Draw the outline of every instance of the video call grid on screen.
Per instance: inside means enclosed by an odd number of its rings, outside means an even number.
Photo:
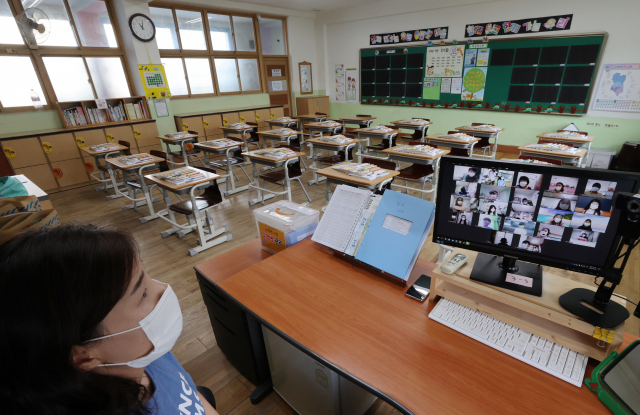
[[[438,236],[450,235],[450,239],[464,244],[485,245],[492,251],[518,253],[535,261],[536,255],[543,254],[554,262],[569,265],[578,263],[585,264],[594,272],[603,266],[617,226],[617,217],[612,217],[612,199],[615,191],[634,191],[635,180],[626,180],[619,183],[603,178],[597,178],[598,172],[565,169],[573,174],[564,175],[539,172],[540,168],[528,169],[526,165],[496,162],[490,168],[491,163],[465,162],[455,165],[445,162],[441,168],[439,198],[447,207],[439,205]]]

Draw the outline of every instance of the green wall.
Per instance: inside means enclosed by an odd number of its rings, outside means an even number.
[[[32,131],[50,129],[55,129],[63,127],[59,117],[56,111],[48,111],[36,112],[32,112],[9,114],[0,114],[0,134],[7,134],[11,133]]]
[[[429,133],[444,133],[459,126],[468,125],[473,122],[492,123],[506,130],[499,135],[499,144],[517,146],[538,141],[536,137],[539,133],[559,130],[573,122],[579,130],[588,132],[595,137],[592,147],[609,149],[618,151],[625,141],[640,141],[640,120],[597,117],[581,117],[525,113],[521,114],[489,111],[478,111],[462,109],[441,109],[336,103],[331,103],[331,118],[337,118],[351,116],[358,114],[369,114],[377,118],[373,125],[386,124],[392,121],[416,117],[429,118],[433,123],[429,129]],[[605,124],[617,124],[619,128],[605,128]],[[587,122],[592,123],[600,123],[600,126],[587,126]]]

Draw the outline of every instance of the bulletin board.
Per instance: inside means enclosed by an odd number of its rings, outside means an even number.
[[[404,48],[382,48],[360,49],[360,63],[361,104],[404,105],[445,108],[468,108],[520,112],[556,113],[582,115],[588,110],[597,71],[607,38],[606,32],[576,35],[532,37],[516,39],[492,39],[486,43],[451,44],[427,46],[411,46]]]

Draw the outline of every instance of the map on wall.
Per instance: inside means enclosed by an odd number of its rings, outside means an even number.
[[[462,76],[464,61],[465,45],[446,45],[448,46],[428,47],[427,49],[425,69],[425,76],[432,77],[458,77]]]
[[[633,112],[640,112],[640,63],[633,64],[604,64],[600,78],[600,82],[596,91],[596,96],[591,109],[606,111]]]

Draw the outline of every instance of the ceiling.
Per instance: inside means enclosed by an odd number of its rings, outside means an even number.
[[[349,7],[353,6],[370,5],[373,0],[230,0],[235,2],[242,3],[256,4],[273,7],[309,12],[318,11],[324,11]]]

